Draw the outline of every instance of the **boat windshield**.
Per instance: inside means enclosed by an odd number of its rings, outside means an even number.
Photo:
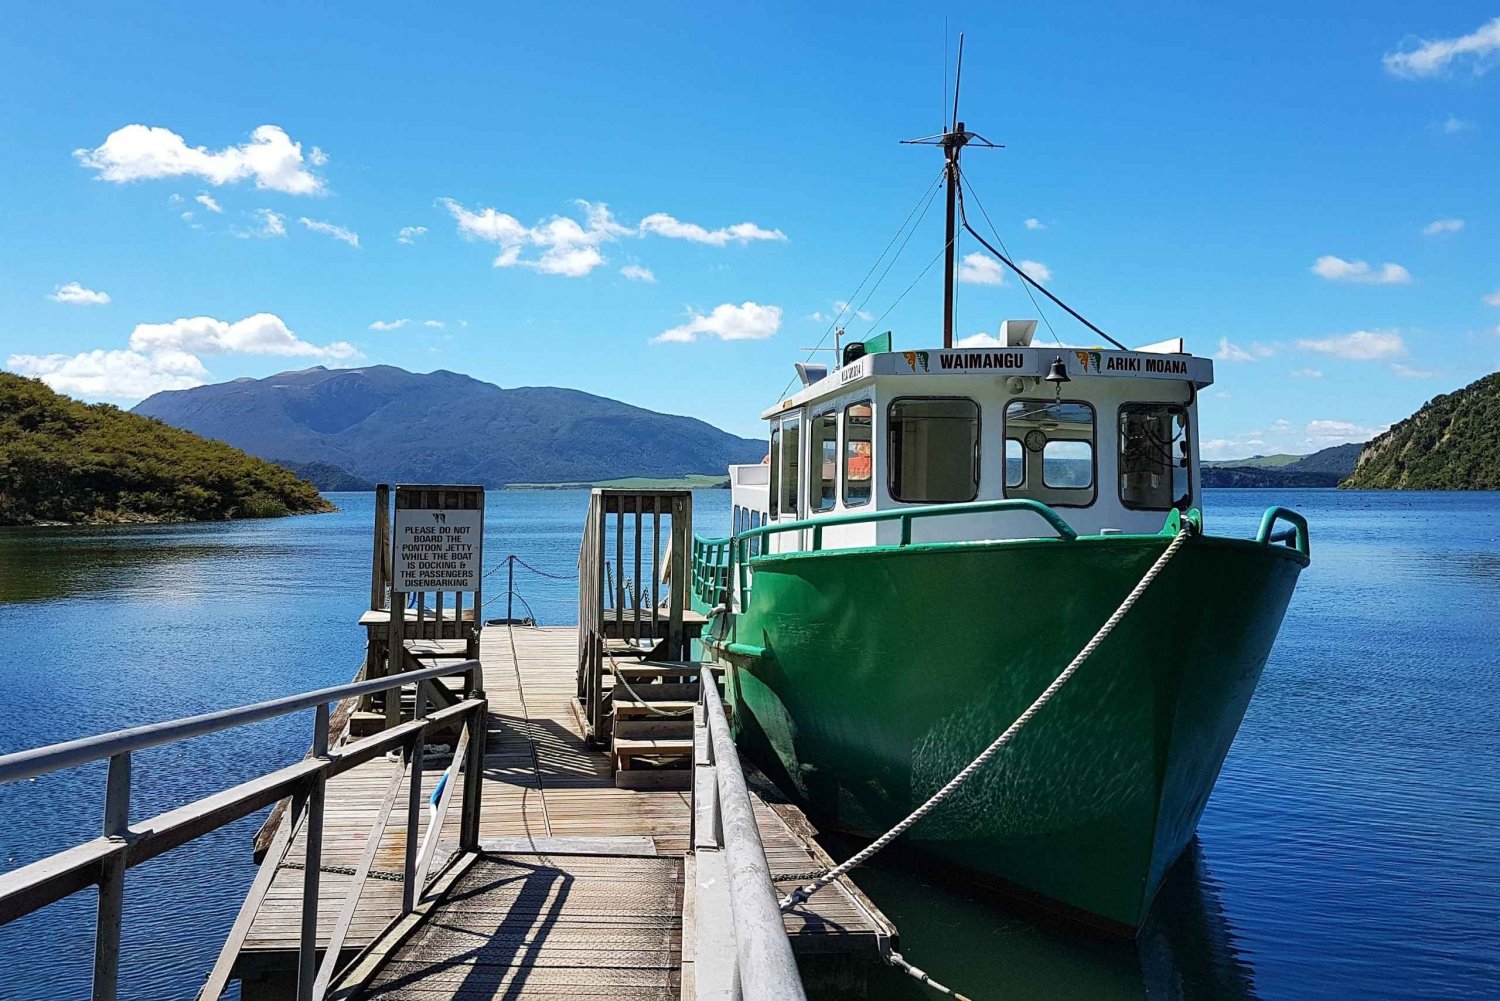
[[[1005,415],[1006,497],[1028,497],[1063,506],[1086,506],[1093,502],[1095,495],[1095,415],[1092,405],[1078,401],[1015,400],[1007,405]]]

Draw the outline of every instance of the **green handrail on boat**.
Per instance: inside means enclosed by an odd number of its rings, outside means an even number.
[[[813,551],[820,550],[823,527],[899,520],[902,526],[900,546],[911,544],[911,521],[923,518],[1024,510],[1040,515],[1063,539],[1071,541],[1077,538],[1077,533],[1054,509],[1039,501],[1021,498],[1004,499],[904,508],[880,511],[858,512],[767,524],[740,532],[728,539],[706,539],[701,541],[710,545],[726,541],[739,542],[789,531],[808,530],[813,531]]]
[[[1268,544],[1283,540],[1281,534],[1273,535],[1273,528],[1278,521],[1286,521],[1294,527],[1294,548],[1304,556],[1310,556],[1308,522],[1304,516],[1285,507],[1274,506],[1267,509],[1262,518],[1256,537],[1257,543]]]

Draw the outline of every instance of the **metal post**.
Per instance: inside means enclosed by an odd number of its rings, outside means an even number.
[[[410,752],[408,810],[406,827],[402,915],[409,914],[415,907],[418,897],[417,876],[419,839],[418,834],[422,811],[422,779],[426,731],[425,724],[416,735]],[[423,720],[426,715],[426,692],[428,683],[425,679],[417,683],[415,693],[414,720]]]
[[[125,840],[128,833],[131,774],[131,757],[129,751],[112,756],[109,760],[103,823],[103,836],[120,841],[120,849],[107,858],[102,866],[96,922],[93,988],[92,995],[95,1001],[114,1001],[117,991],[125,870]]]
[[[326,780],[326,772],[318,771],[310,781],[307,803],[306,838],[299,948],[297,1001],[312,1001],[317,970],[316,944]],[[313,757],[328,760],[329,710],[327,702],[316,705],[312,752]]]
[[[512,554],[507,557],[508,569],[507,620],[507,624],[514,622],[513,611],[514,581],[514,566],[515,556]]]

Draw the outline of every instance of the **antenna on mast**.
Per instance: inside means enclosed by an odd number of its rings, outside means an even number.
[[[1004,148],[975,133],[967,131],[963,122],[958,121],[959,94],[961,82],[964,35],[961,31],[959,37],[951,122],[943,133],[912,140],[903,140],[901,144],[938,146],[944,149],[946,186],[946,241],[945,246],[943,347],[952,348],[953,340],[957,233],[956,202],[960,177],[959,162],[962,148],[972,142],[987,148]]]

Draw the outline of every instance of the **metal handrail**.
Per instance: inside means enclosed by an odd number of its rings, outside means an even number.
[[[0,875],[0,924],[8,923],[94,884],[99,887],[92,996],[97,1001],[113,1001],[117,995],[125,871],[292,795],[293,808],[276,840],[283,853],[290,845],[292,831],[301,824],[306,830],[297,990],[299,1001],[322,994],[338,952],[331,949],[321,977],[316,960],[317,913],[325,790],[328,779],[400,747],[409,759],[412,802],[408,817],[403,913],[409,913],[431,855],[415,853],[420,796],[422,745],[429,727],[459,721],[466,725],[468,774],[482,773],[486,706],[480,661],[468,660],[134,728],[0,756],[0,785],[103,759],[109,760],[101,836]],[[309,709],[316,710],[310,757],[132,825],[129,817],[132,752]],[[415,683],[415,718],[332,751],[329,746],[329,704]],[[262,871],[200,996],[216,997],[226,983],[232,963],[270,879]],[[456,704],[426,715],[427,686],[435,679],[461,673],[470,675],[470,695]],[[465,782],[460,848],[477,846],[480,782]],[[449,777],[456,774],[460,756],[457,752]],[[356,900],[362,879],[349,888]],[[279,864],[280,855],[262,865]]]
[[[480,661],[471,660],[450,666],[441,666],[405,672],[398,675],[339,685],[258,703],[96,735],[0,756],[0,785],[127,753],[188,739],[367,694],[372,694],[409,684],[462,673],[473,673],[479,682]],[[470,685],[476,691],[482,691],[484,685],[480,682]]]
[[[1274,506],[1267,509],[1264,513],[1256,535],[1256,541],[1263,544],[1286,542],[1291,545],[1304,556],[1310,556],[1309,531],[1308,522],[1304,516],[1284,507]],[[1288,537],[1285,531],[1273,534],[1272,530],[1278,521],[1287,521],[1292,527],[1292,535]]]
[[[766,524],[720,539],[698,539],[709,546],[725,542],[734,542],[741,550],[745,541],[790,531],[812,530],[813,551],[820,551],[823,527],[901,521],[900,547],[911,544],[911,522],[925,518],[1026,510],[1041,517],[1065,540],[1074,541],[1078,533],[1050,506],[1030,498],[1006,498],[1004,499],[931,505],[866,512],[857,512]]]
[[[712,672],[704,669],[700,677],[701,700],[709,734],[707,752],[713,762],[715,807],[709,811],[715,830],[720,833],[727,862],[731,919],[734,941],[735,975],[745,1001],[805,1001],[806,996],[779,906],[745,778]]]

